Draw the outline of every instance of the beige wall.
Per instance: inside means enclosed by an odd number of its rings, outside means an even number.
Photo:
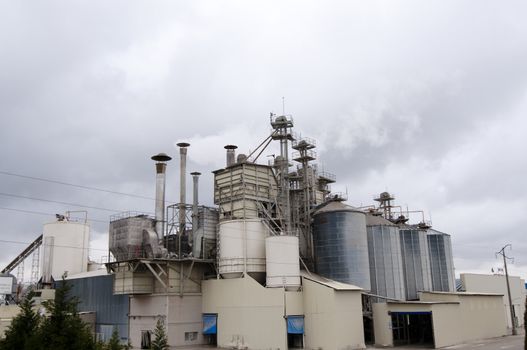
[[[284,306],[284,300],[288,301],[289,311],[296,315],[301,314],[299,299],[302,293],[286,292],[282,289],[265,288],[253,279],[249,277],[245,278],[210,280],[203,281],[202,287],[203,291],[203,313],[218,313],[217,327],[218,331],[217,338],[218,347],[245,347],[251,349],[287,349],[287,337],[286,322],[284,314],[288,308]]]
[[[304,278],[303,283],[305,326],[305,347],[311,349],[361,349],[365,348],[362,315],[362,303],[360,290],[336,290],[308,279]]]
[[[502,336],[507,334],[504,311],[502,304],[502,299],[500,295],[476,295],[457,293],[456,294],[458,304],[453,307],[439,304],[433,305],[433,312],[434,334],[436,341],[436,346],[440,347],[457,344],[468,341]],[[421,295],[421,301],[441,301],[446,297],[441,293],[435,293],[423,292]]]
[[[467,274],[461,274],[460,276],[462,284],[467,292],[482,293],[495,293],[504,295],[502,303],[505,310],[505,314],[504,316],[507,321],[507,327],[512,328],[505,276],[501,275]],[[525,280],[518,278],[520,277],[509,276],[509,281],[511,292],[511,297],[514,308],[518,326],[523,326],[523,317],[525,310]]]
[[[375,340],[376,345],[383,346],[393,346],[393,340],[391,326],[391,317],[387,312],[414,312],[418,311],[427,312],[431,311],[434,331],[434,339],[436,348],[458,344],[474,340],[503,336],[507,333],[504,318],[504,310],[501,304],[501,295],[464,295],[460,293],[450,294],[444,293],[422,292],[420,298],[422,303],[379,303],[373,304],[373,309]]]
[[[158,295],[130,296],[130,307],[129,324],[130,332],[129,336],[130,340],[135,347],[139,347],[141,343],[141,330],[154,330],[158,319],[166,317],[167,311],[167,303],[169,312],[168,327],[168,341],[170,346],[186,346],[203,344],[202,329],[202,299],[201,295],[185,295],[182,297],[173,294],[168,296],[166,295]],[[185,341],[185,332],[197,332],[197,338],[193,341]]]
[[[20,307],[16,305],[0,305],[0,338],[3,338],[6,330],[9,326],[11,323],[12,319],[18,315],[20,311]]]

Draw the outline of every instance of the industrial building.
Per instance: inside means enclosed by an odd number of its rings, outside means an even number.
[[[225,167],[211,170],[214,177],[213,206],[204,206],[199,199],[199,172],[191,172],[193,183],[192,200],[188,202],[186,191],[188,143],[179,143],[179,203],[166,206],[165,200],[166,170],[172,157],[162,153],[153,156],[155,171],[155,215],[127,212],[112,216],[109,225],[109,260],[102,270],[88,260],[89,225],[87,221],[76,222],[66,215],[44,226],[43,234],[2,272],[9,272],[31,254],[41,269],[39,287],[48,288],[65,273],[73,287],[72,291],[80,300],[79,310],[91,315],[91,326],[99,339],[107,340],[114,328],[118,330],[121,340],[138,348],[149,348],[157,320],[164,320],[170,346],[212,345],[240,349],[298,348],[315,349],[364,349],[368,343],[386,346],[413,344],[437,347],[505,334],[507,328],[502,303],[502,289],[483,293],[467,279],[467,293],[456,292],[450,236],[432,228],[421,211],[404,210],[394,204],[394,195],[384,191],[375,200],[379,204],[358,208],[345,204],[346,196],[331,192],[330,185],[336,181],[335,175],[320,170],[316,163],[316,141],[293,133],[293,117],[270,114],[271,134],[249,154],[236,154],[237,146],[226,145]],[[470,332],[449,336],[456,325],[484,317],[494,317],[496,322],[484,327],[475,326]],[[279,145],[280,153],[268,164],[257,161],[273,141]],[[417,212],[422,214],[421,221],[410,223],[410,217]]]

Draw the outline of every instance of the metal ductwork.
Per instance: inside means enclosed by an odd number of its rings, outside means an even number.
[[[164,234],[164,225],[165,219],[164,215],[165,211],[165,194],[166,172],[166,163],[172,159],[171,157],[164,153],[160,153],[151,157],[152,160],[156,161],[156,194],[155,215],[156,223],[155,229],[158,239],[162,238]]]
[[[189,242],[194,246],[199,244],[199,242],[196,242],[197,237],[198,225],[199,227],[198,220],[198,207],[199,201],[198,197],[199,193],[199,176],[202,174],[199,172],[192,172],[191,174],[193,178],[193,196],[192,219],[192,234],[193,238],[192,243],[189,239]]]
[[[180,192],[179,215],[179,231],[180,235],[184,235],[186,226],[186,211],[185,207],[186,201],[186,163],[187,147],[191,145],[188,143],[182,142],[177,144],[180,149]]]
[[[226,167],[234,165],[236,163],[235,156],[235,151],[238,147],[235,145],[227,145],[224,147],[226,150]]]

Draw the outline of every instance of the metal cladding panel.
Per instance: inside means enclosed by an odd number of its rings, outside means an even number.
[[[432,230],[429,230],[427,235],[431,270],[432,286],[432,290],[436,291],[453,292],[455,291],[455,279],[452,253],[451,240],[449,235]]]
[[[314,216],[313,236],[315,259],[315,268],[317,273],[325,277],[338,281],[355,285],[367,290],[371,289],[370,283],[368,249],[366,227],[365,214],[357,211],[324,211]]]
[[[396,299],[405,299],[405,292],[403,266],[400,245],[399,229],[396,226],[382,225],[367,226],[368,249],[370,265],[371,291],[374,294]]]
[[[109,326],[118,327],[119,335],[122,339],[128,339],[128,323],[129,301],[128,295],[113,295],[113,275],[106,275],[104,276],[98,276],[66,280],[72,287],[69,295],[78,298],[80,302],[77,308],[78,312],[91,311],[96,313],[96,333],[108,333],[105,330]]]
[[[432,287],[431,279],[430,264],[426,231],[415,228],[400,228],[400,238],[401,250],[403,261],[403,268],[405,281],[406,297],[407,300],[418,300],[418,291],[430,291]]]
[[[145,216],[135,216],[133,217],[124,218],[110,222],[109,237],[109,249],[117,261],[120,261],[144,257],[142,249],[143,237],[143,229],[149,229],[153,230],[155,226],[155,220]]]

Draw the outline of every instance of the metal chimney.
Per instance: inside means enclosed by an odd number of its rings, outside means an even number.
[[[192,219],[192,230],[194,235],[198,229],[198,208],[199,200],[198,202],[199,184],[199,176],[202,174],[199,172],[192,172],[191,174],[193,178],[193,198]]]
[[[185,234],[186,220],[185,203],[186,205],[186,163],[187,147],[191,145],[188,143],[182,142],[177,144],[178,147],[180,147],[180,192],[179,215],[179,222],[180,226],[179,228],[180,236]]]
[[[226,150],[226,167],[231,166],[235,164],[235,149],[239,148],[235,145],[227,145],[224,147]]]
[[[172,159],[171,157],[164,153],[160,153],[151,157],[156,163],[156,196],[155,213],[156,225],[155,229],[158,239],[162,238],[164,234],[164,225],[165,217],[164,219],[165,207],[165,194],[166,172],[166,163]]]

